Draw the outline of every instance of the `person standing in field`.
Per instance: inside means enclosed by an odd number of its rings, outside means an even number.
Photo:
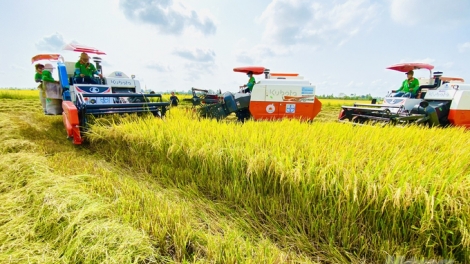
[[[42,82],[49,82],[59,84],[59,81],[56,81],[52,76],[52,72],[54,68],[52,65],[53,64],[46,64],[42,72]]]
[[[44,65],[39,63],[35,65],[35,72],[36,70],[35,77],[35,82],[40,84],[37,87],[39,91],[39,96],[40,100],[44,113],[46,112],[46,98],[45,91],[42,84],[42,73],[44,69]]]
[[[179,98],[176,96],[174,92],[171,92],[170,100],[171,104],[171,106],[177,106],[179,102]]]
[[[419,88],[419,83],[418,79],[414,78],[414,72],[411,70],[406,73],[407,75],[407,79],[403,82],[401,87],[397,91],[397,92],[394,97],[403,97],[416,98],[417,92]]]
[[[242,86],[239,87],[242,88],[246,88],[241,91],[244,93],[251,93],[254,85],[255,85],[255,78],[253,77],[253,73],[254,72],[250,71],[247,73],[248,79],[249,77],[248,83]]]

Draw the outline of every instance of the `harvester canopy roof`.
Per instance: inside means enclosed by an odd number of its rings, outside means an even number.
[[[61,56],[60,54],[39,54],[33,57],[32,58],[32,63],[36,62],[37,61],[43,60],[58,61]]]
[[[251,71],[255,75],[259,75],[264,73],[265,69],[264,67],[258,66],[248,66],[246,67],[238,67],[233,69],[234,72],[238,72],[247,73]]]
[[[423,63],[403,63],[399,64],[396,64],[386,68],[389,69],[394,70],[402,72],[407,72],[418,69],[427,69],[431,71],[433,68],[434,70],[434,66],[429,64]]]
[[[106,55],[106,53],[95,48],[79,44],[71,43],[66,45],[65,45],[63,49],[65,50],[69,50],[77,52],[82,52],[101,55]]]

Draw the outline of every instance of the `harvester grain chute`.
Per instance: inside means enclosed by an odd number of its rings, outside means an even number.
[[[62,58],[57,63],[58,72],[60,87],[62,94],[62,110],[63,122],[67,132],[68,138],[72,140],[74,144],[82,144],[84,133],[87,131],[90,118],[113,114],[135,114],[150,113],[158,117],[164,117],[171,102],[163,102],[161,94],[142,94],[139,81],[135,79],[133,75],[130,79],[124,72],[116,71],[103,78],[94,77],[92,84],[78,80],[74,73],[75,69],[75,62],[64,62]],[[105,53],[97,49],[75,44],[68,44],[63,49],[79,52],[84,52],[88,54],[105,55]],[[97,70],[102,74],[101,58],[97,57],[93,57]]]
[[[270,70],[263,67],[252,66],[246,67],[233,68],[234,72],[248,73],[251,72],[255,75],[265,75],[265,79],[262,79],[255,83],[251,93],[246,93],[241,91],[237,93],[227,92],[219,95],[214,100],[198,109],[199,114],[204,117],[223,119],[235,112],[238,120],[242,122],[250,118],[257,120],[299,119],[307,121],[313,120],[321,110],[321,102],[316,98],[315,93],[316,87],[296,73],[271,73]]]
[[[470,84],[465,84],[463,78],[442,76],[442,72],[432,72],[434,66],[423,63],[401,63],[386,68],[402,72],[407,72],[411,70],[424,69],[429,70],[430,78],[419,78],[420,84],[416,98],[402,97],[395,97],[397,91],[392,91],[383,99],[383,103],[379,104],[364,104],[356,103],[351,106],[343,106],[338,118],[342,122],[348,121],[359,124],[370,123],[379,123],[396,125],[401,124],[424,124],[430,126],[446,126],[450,125],[459,126],[470,128]]]

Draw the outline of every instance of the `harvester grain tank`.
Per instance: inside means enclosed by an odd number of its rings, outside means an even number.
[[[297,119],[309,121],[313,120],[321,110],[321,102],[316,98],[315,93],[316,87],[297,73],[271,73],[270,70],[263,67],[252,66],[233,68],[234,72],[239,72],[246,73],[251,72],[255,75],[264,75],[265,79],[259,80],[254,86],[251,93],[246,93],[240,92],[236,93],[226,92],[220,96],[220,101],[201,107],[199,111],[202,116],[222,119],[233,113],[237,116],[238,120],[243,121],[251,117],[254,120],[264,120]]]
[[[420,84],[416,98],[400,97],[394,97],[396,91],[391,91],[384,99],[382,104],[362,104],[356,103],[352,106],[343,106],[338,118],[338,120],[343,122],[347,120],[356,123],[365,123],[369,121],[378,122],[389,124],[426,124],[430,126],[446,126],[450,125],[470,128],[470,84],[465,84],[463,78],[443,76],[442,72],[432,72],[434,66],[429,64],[421,63],[404,63],[391,66],[387,68],[401,72],[423,69],[429,70],[430,75],[430,79],[424,78],[420,79]]]

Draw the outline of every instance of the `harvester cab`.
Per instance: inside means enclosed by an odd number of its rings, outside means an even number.
[[[251,93],[238,92],[238,93],[225,92],[222,96],[221,102],[205,106],[200,109],[200,114],[203,116],[221,119],[226,117],[232,113],[236,114],[238,120],[242,122],[251,117],[255,120],[277,120],[286,118],[290,119],[313,120],[321,110],[321,102],[316,98],[315,93],[316,87],[297,73],[272,73],[264,67],[253,66],[233,68],[234,72],[246,73],[251,72],[255,75],[263,75],[264,73],[265,78],[258,81],[254,85]]]
[[[171,102],[163,102],[161,94],[142,94],[140,84],[133,74],[131,78],[119,71],[115,71],[103,78],[92,77],[92,84],[88,83],[83,83],[79,76],[75,76],[75,62],[64,62],[63,58],[57,62],[58,74],[62,96],[61,113],[63,117],[63,122],[67,132],[68,138],[72,140],[74,144],[81,144],[83,141],[83,135],[88,129],[88,123],[91,116],[100,116],[114,114],[151,113],[155,116],[160,117],[164,116]],[[101,55],[105,55],[105,53],[97,49],[85,46],[74,44],[68,44],[63,49],[83,53]],[[93,57],[97,69],[99,73],[103,73],[101,57]],[[151,98],[156,98],[156,100],[151,100]]]
[[[356,103],[352,106],[342,106],[338,119],[340,122],[348,121],[361,124],[365,123],[369,121],[395,125],[400,124],[426,124],[430,126],[445,126],[450,125],[470,127],[470,84],[464,84],[463,78],[443,76],[443,72],[432,72],[434,66],[423,63],[405,63],[394,65],[386,68],[402,72],[407,72],[411,70],[424,69],[429,70],[430,74],[430,78],[422,78],[418,79],[420,83],[416,98],[400,97],[395,97],[396,91],[391,91],[383,100],[383,104],[364,104]]]

